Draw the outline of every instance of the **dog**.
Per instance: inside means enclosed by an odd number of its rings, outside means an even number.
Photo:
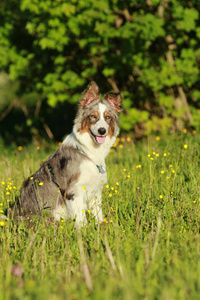
[[[102,204],[101,196],[103,187],[107,182],[107,177],[105,159],[114,143],[119,133],[119,112],[121,112],[121,105],[122,99],[120,93],[107,93],[101,101],[98,84],[91,82],[82,94],[83,95],[79,103],[78,112],[74,121],[72,133],[66,137],[56,152],[46,160],[38,170],[23,183],[18,202],[14,210],[14,216],[31,216],[35,215],[42,216],[47,214],[53,216],[56,220],[65,219],[75,220],[75,226],[79,228],[87,224],[86,211],[88,210],[93,214],[97,223],[103,221]]]

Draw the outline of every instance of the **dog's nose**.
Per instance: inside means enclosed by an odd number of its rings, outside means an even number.
[[[106,133],[106,129],[102,127],[98,129],[98,133],[101,135],[104,135]]]

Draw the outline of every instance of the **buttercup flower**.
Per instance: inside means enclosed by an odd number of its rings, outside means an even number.
[[[141,165],[137,165],[136,168],[138,169],[142,167]]]

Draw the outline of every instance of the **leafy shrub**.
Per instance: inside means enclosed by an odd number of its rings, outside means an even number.
[[[200,82],[200,52],[199,48],[200,30],[200,20],[199,16],[200,4],[196,0],[186,1],[171,0],[165,1],[158,0],[142,1],[74,0],[70,2],[63,0],[56,1],[36,0],[10,0],[8,6],[7,1],[2,0],[0,6],[1,17],[0,24],[0,69],[8,73],[11,80],[18,82],[19,87],[17,91],[18,98],[28,109],[30,102],[28,95],[35,93],[35,107],[42,101],[48,106],[52,114],[55,107],[63,107],[60,103],[68,103],[74,105],[80,97],[80,93],[91,80],[97,81],[104,93],[109,90],[122,91],[124,99],[124,112],[121,119],[121,126],[124,131],[130,131],[141,122],[145,123],[143,134],[153,131],[166,130],[170,128],[181,129],[184,125],[199,127],[197,120],[200,95],[198,89]],[[28,117],[34,119],[34,113]]]

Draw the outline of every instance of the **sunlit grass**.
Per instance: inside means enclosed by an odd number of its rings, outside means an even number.
[[[200,218],[200,190],[199,153],[200,137],[196,132],[188,133],[185,129],[181,134],[174,136],[163,136],[151,137],[145,141],[134,143],[131,137],[119,138],[113,148],[107,160],[107,167],[109,180],[103,191],[103,209],[105,218],[103,223],[96,225],[90,211],[85,211],[89,223],[78,233],[74,228],[74,223],[62,220],[58,224],[51,219],[39,221],[34,221],[27,219],[25,223],[14,223],[8,219],[0,219],[0,292],[0,299],[58,299],[195,299],[199,299],[200,287],[200,238],[199,234]],[[4,214],[19,194],[21,184],[26,177],[30,176],[49,155],[56,149],[58,145],[51,145],[45,148],[38,146],[20,146],[10,149],[2,148],[2,158],[0,164],[0,214]]]

